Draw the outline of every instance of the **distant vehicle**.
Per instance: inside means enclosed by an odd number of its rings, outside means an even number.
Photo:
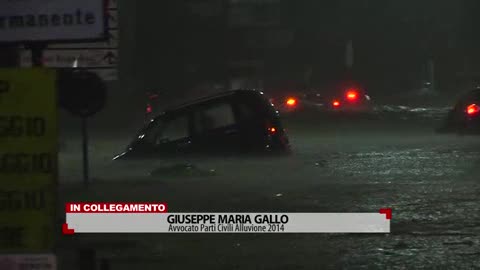
[[[124,152],[113,159],[140,158],[145,158],[199,154],[250,153],[260,152],[265,153],[288,153],[290,149],[288,137],[282,126],[277,111],[261,92],[250,90],[236,90],[209,96],[164,112],[156,117],[141,130]]]
[[[373,106],[370,96],[362,88],[354,86],[339,86],[325,89],[293,92],[273,95],[271,102],[283,113],[292,113],[312,109],[321,111],[338,112],[369,112],[373,110]]]
[[[468,92],[461,97],[457,102],[453,108],[448,114],[443,126],[437,132],[446,133],[450,132],[465,133],[480,133],[480,89],[475,89]]]
[[[347,87],[347,88],[331,92],[322,93],[318,91],[305,94],[304,103],[306,103],[315,106],[328,111],[339,112],[370,112],[373,108],[370,96],[366,92],[360,88],[356,87]]]
[[[275,107],[279,112],[284,113],[291,113],[295,112],[300,111],[304,108],[303,100],[303,96],[304,94],[300,92],[290,92],[286,94],[275,93],[277,94],[271,95],[270,94],[269,100]]]

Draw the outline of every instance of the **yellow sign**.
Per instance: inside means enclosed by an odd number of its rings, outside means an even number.
[[[57,178],[57,111],[56,76],[55,71],[46,69],[0,69],[0,252],[37,252],[47,251],[53,249],[54,237],[55,198]]]

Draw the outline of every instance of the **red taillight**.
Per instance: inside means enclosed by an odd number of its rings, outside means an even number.
[[[355,90],[349,90],[348,92],[347,90],[346,97],[349,101],[353,101],[357,100],[358,96],[358,92]]]
[[[269,128],[268,129],[269,133],[272,134],[276,133],[277,130],[275,129],[277,128],[271,127]]]
[[[479,106],[475,104],[472,104],[468,106],[466,111],[468,115],[472,115],[477,114],[480,112],[480,108]]]
[[[340,102],[336,100],[335,99],[332,103],[333,107],[339,107],[340,106]]]
[[[294,98],[288,98],[286,101],[286,103],[287,105],[292,107],[296,105],[297,104],[297,100]]]

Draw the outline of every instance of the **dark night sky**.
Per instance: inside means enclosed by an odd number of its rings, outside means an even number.
[[[277,49],[245,48],[245,41],[250,36],[242,34],[242,29],[230,29],[226,27],[225,13],[219,12],[216,17],[203,18],[190,12],[187,4],[193,1],[152,1],[123,1],[122,21],[129,21],[129,33],[124,32],[123,52],[124,73],[134,77],[137,85],[147,88],[159,83],[167,87],[188,88],[197,81],[204,79],[221,80],[226,76],[225,61],[247,59],[260,59],[267,62],[268,72],[272,77],[289,76],[291,80],[297,80],[307,66],[313,66],[315,78],[320,81],[341,76],[344,71],[344,49],[347,40],[353,39],[355,50],[355,65],[354,72],[359,79],[381,88],[395,80],[397,87],[413,87],[425,77],[425,66],[429,58],[435,59],[437,72],[445,89],[455,83],[457,78],[443,76],[463,71],[466,65],[473,71],[478,70],[476,46],[480,43],[476,33],[478,1],[470,0],[426,0],[422,1],[408,0],[403,1],[383,0],[340,0],[334,1],[298,0],[282,0],[280,6],[280,25],[273,28],[286,29],[294,34],[294,38],[287,48]],[[124,51],[133,51],[134,55]],[[220,8],[223,1],[218,1]]]

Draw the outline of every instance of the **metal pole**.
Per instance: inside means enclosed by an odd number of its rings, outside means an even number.
[[[88,138],[87,121],[87,117],[82,117],[82,142],[83,162],[83,171],[84,183],[87,188],[89,184],[89,168],[88,147]]]
[[[428,89],[434,91],[436,90],[435,75],[435,63],[433,59],[430,59],[428,63],[428,73],[430,85],[430,89]]]

